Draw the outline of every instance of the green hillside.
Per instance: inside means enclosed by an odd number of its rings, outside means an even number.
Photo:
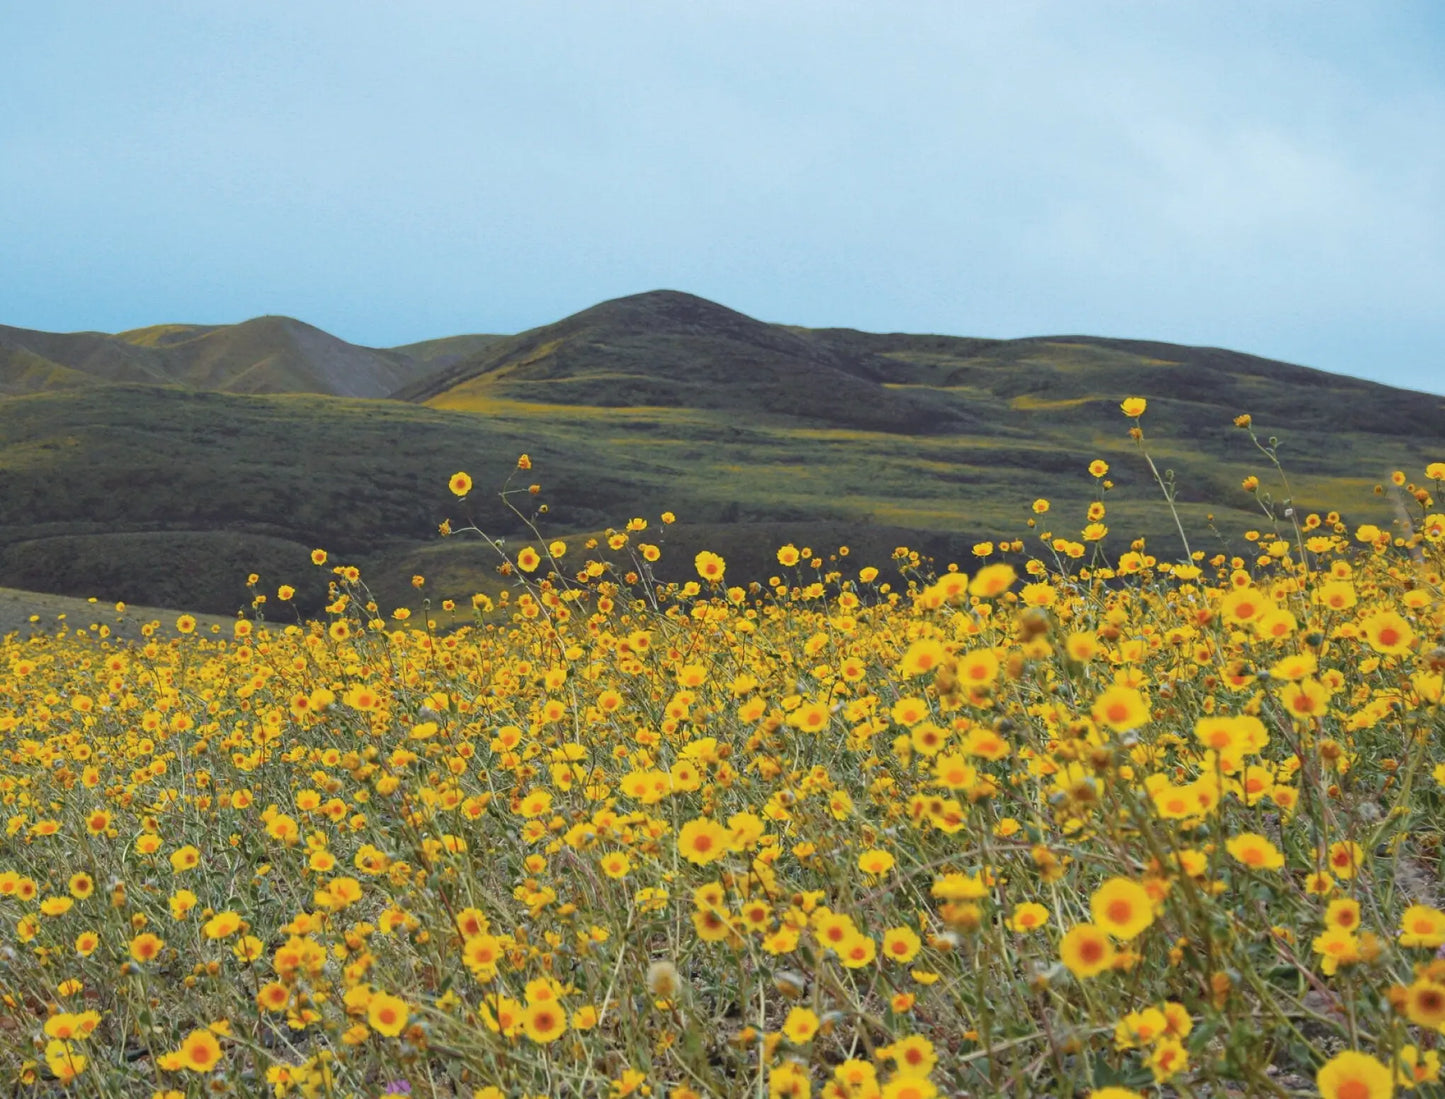
[[[507,338],[503,335],[489,334],[467,334],[427,340],[395,347],[389,350],[435,370],[439,370],[478,353]]]
[[[981,426],[965,402],[881,386],[889,377],[889,365],[879,356],[765,323],[688,294],[655,292],[600,304],[557,323],[504,339],[408,387],[397,396],[462,411],[486,411],[494,401],[518,400],[607,408],[648,407],[735,412],[903,434],[964,430]]]
[[[397,350],[378,350],[350,344],[299,320],[268,315],[233,325],[214,326],[163,324],[110,335],[99,333],[49,333],[0,326],[0,395],[19,395],[99,385],[136,383],[180,385],[195,389],[242,393],[317,393],[338,396],[382,398],[434,369],[427,359]],[[461,346],[475,348],[474,340]]]
[[[1413,474],[1445,455],[1445,400],[1230,352],[1075,336],[1006,341],[797,329],[765,324],[690,296],[663,292],[605,303],[551,326],[488,343],[389,400],[225,393],[174,385],[98,384],[0,400],[0,585],[232,614],[250,601],[245,575],[260,572],[264,591],[286,582],[300,589],[294,609],[268,605],[268,615],[314,611],[324,599],[327,572],[310,565],[310,550],[322,546],[375,579],[384,609],[420,598],[407,579],[420,572],[434,601],[497,588],[496,557],[478,539],[440,539],[437,524],[475,522],[514,548],[529,532],[495,495],[526,451],[542,493],[516,497],[524,512],[544,503],[543,534],[578,540],[639,515],[651,519],[650,539],[665,538],[664,574],[685,575],[698,548],[724,553],[731,578],[764,577],[778,570],[771,551],[787,540],[825,552],[848,543],[859,561],[882,563],[899,543],[966,564],[974,541],[1052,533],[1077,538],[1099,484],[1086,470],[1094,457],[1111,463],[1107,548],[1116,553],[1142,533],[1162,558],[1179,554],[1178,535],[1117,405],[1124,394],[1150,398],[1145,424],[1159,469],[1172,469],[1195,548],[1246,547],[1237,535],[1264,520],[1240,479],[1272,472],[1231,420],[1249,410],[1264,435],[1278,434],[1295,501],[1302,509],[1342,508],[1353,520],[1392,521],[1398,501],[1373,491],[1397,467]],[[191,344],[211,333],[172,325],[124,336],[137,353]],[[450,496],[445,482],[458,469],[471,473],[477,487],[466,502]],[[1030,503],[1045,496],[1053,507],[1032,532]],[[680,521],[663,531],[656,518],[670,508]]]
[[[0,325],[0,396],[69,389],[109,383],[166,383],[170,378],[162,355],[152,348],[130,344],[121,339],[101,333],[79,333],[61,334],[29,330]]]
[[[800,328],[766,324],[689,294],[658,291],[605,302],[551,325],[513,336],[415,382],[397,395],[444,408],[487,412],[498,400],[597,407],[641,406],[727,410],[844,426],[867,426],[902,434],[977,432],[1034,439],[1043,432],[1075,438],[1082,427],[1114,431],[1119,394],[1138,391],[1168,399],[1189,431],[1219,434],[1218,411],[1248,408],[1284,427],[1310,433],[1297,447],[1302,454],[1331,447],[1327,438],[1340,431],[1369,435],[1440,437],[1444,399],[1226,350],[1084,336],[1000,340]]]

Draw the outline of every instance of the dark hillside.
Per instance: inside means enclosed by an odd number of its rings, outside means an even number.
[[[891,365],[869,352],[852,353],[681,292],[659,291],[605,302],[556,323],[505,339],[397,393],[398,397],[461,410],[480,408],[489,400],[520,400],[583,406],[685,408],[726,411],[911,435],[980,427],[967,409],[951,402],[922,400],[910,393],[887,390]]]
[[[766,578],[784,540],[825,551],[845,542],[880,566],[900,543],[972,566],[966,552],[979,539],[1078,537],[1100,485],[1086,470],[1095,457],[1110,463],[1106,553],[1142,534],[1163,559],[1180,554],[1179,535],[1117,406],[1126,394],[1149,398],[1144,425],[1160,470],[1172,470],[1194,546],[1251,553],[1240,532],[1268,522],[1239,482],[1252,473],[1303,511],[1339,508],[1351,521],[1392,522],[1402,513],[1398,497],[1373,491],[1397,468],[1412,478],[1445,455],[1445,400],[1229,351],[1083,336],[996,340],[800,329],[765,323],[691,295],[660,291],[602,303],[551,325],[511,337],[461,336],[383,352],[356,347],[300,322],[275,316],[224,327],[169,325],[114,336],[0,332],[0,381],[22,395],[0,399],[0,585],[229,613],[246,604],[245,574],[297,586],[303,610],[321,606],[328,574],[308,562],[316,546],[368,569],[390,600],[415,599],[410,571],[436,575],[426,594],[461,598],[501,583],[485,545],[438,538],[437,524],[474,522],[514,546],[530,533],[495,495],[506,482],[546,535],[575,539],[643,517],[676,511],[663,573],[683,575],[698,548],[723,552],[735,580]],[[407,401],[264,392],[267,388],[387,390],[391,379],[434,367],[436,373],[401,387]],[[1288,489],[1231,421],[1247,410],[1264,436],[1279,435]],[[457,469],[471,473],[477,488],[465,502],[445,490]],[[1052,502],[1047,517],[1028,528],[1036,497]],[[530,453],[534,471],[516,475],[516,456]]]

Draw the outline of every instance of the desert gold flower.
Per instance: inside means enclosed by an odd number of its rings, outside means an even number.
[[[781,1028],[786,1038],[795,1045],[801,1045],[810,1042],[817,1033],[820,1025],[819,1017],[810,1009],[796,1006],[791,1008]]]
[[[1321,1067],[1316,1076],[1316,1084],[1323,1099],[1389,1099],[1394,1090],[1393,1076],[1388,1067],[1367,1054],[1350,1050],[1337,1054]]]
[[[911,963],[919,952],[922,944],[919,935],[909,927],[895,927],[884,932],[881,951],[884,957],[890,961],[898,963]]]
[[[410,1017],[410,1011],[406,1001],[386,993],[376,993],[367,1004],[367,1022],[374,1031],[388,1037],[394,1037],[400,1034],[405,1027]]]
[[[1227,851],[1235,860],[1252,869],[1261,870],[1275,870],[1284,866],[1284,857],[1269,839],[1256,833],[1242,832],[1228,839],[1226,846]]]
[[[1361,622],[1360,627],[1371,648],[1380,653],[1398,655],[1410,652],[1416,637],[1410,623],[1396,612],[1385,610],[1372,615]]]
[[[1112,967],[1117,953],[1103,928],[1084,922],[1073,927],[1064,936],[1059,946],[1061,962],[1076,976],[1085,978],[1097,976]]]
[[[163,940],[152,933],[146,932],[134,937],[130,942],[129,951],[132,957],[139,962],[150,962],[161,952],[165,944]]]
[[[724,559],[720,556],[709,551],[702,551],[695,556],[695,565],[698,575],[703,579],[714,583],[719,582],[723,579],[726,567]]]
[[[530,1004],[525,1010],[522,1017],[523,1030],[529,1040],[539,1044],[548,1044],[557,1040],[566,1032],[568,1025],[567,1013],[558,1005],[549,1001]]]
[[[1092,713],[1095,720],[1119,732],[1135,729],[1148,722],[1151,710],[1139,691],[1131,687],[1115,684],[1103,691],[1095,700]]]
[[[1035,902],[1023,902],[1015,907],[1007,922],[1010,929],[1019,933],[1026,933],[1043,927],[1049,919],[1049,913],[1047,908]]]
[[[1352,841],[1338,841],[1330,845],[1327,854],[1327,862],[1334,875],[1341,880],[1353,879],[1364,862],[1364,852],[1360,845]]]
[[[698,818],[686,822],[679,831],[677,839],[677,851],[689,861],[698,865],[707,865],[726,855],[731,841],[731,834],[728,829],[707,818]]]
[[[866,874],[875,875],[885,874],[892,869],[896,862],[895,857],[889,852],[879,849],[872,849],[862,853],[857,860],[859,868]]]
[[[1416,904],[1407,908],[1401,917],[1400,945],[1410,947],[1421,947],[1435,949],[1445,944],[1445,914],[1431,906]]]
[[[1148,892],[1140,885],[1128,879],[1115,877],[1103,883],[1092,895],[1090,905],[1095,924],[1116,938],[1127,941],[1135,938],[1154,922],[1153,904]]]
[[[986,566],[979,571],[970,582],[968,589],[970,594],[984,598],[992,599],[1008,591],[1017,580],[1017,572],[1011,564],[999,563]]]
[[[191,1031],[183,1041],[179,1052],[181,1067],[193,1072],[202,1073],[210,1072],[221,1060],[222,1053],[220,1045],[213,1031],[203,1028],[198,1028]]]

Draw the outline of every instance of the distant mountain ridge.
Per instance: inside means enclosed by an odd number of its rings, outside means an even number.
[[[656,290],[605,301],[552,323],[512,335],[464,334],[382,349],[353,344],[290,316],[268,315],[229,325],[162,324],[116,333],[54,333],[0,325],[0,398],[103,384],[152,384],[245,394],[309,393],[359,398],[392,398],[461,410],[500,399],[601,407],[684,407],[762,412],[885,431],[936,433],[977,427],[977,410],[955,399],[986,373],[987,389],[998,395],[1071,401],[1087,395],[1066,377],[1072,372],[1101,390],[1099,370],[1058,369],[1059,348],[1094,352],[1094,366],[1165,367],[1174,391],[1211,401],[1250,389],[1240,378],[1285,383],[1333,402],[1342,392],[1389,391],[1391,387],[1227,349],[1088,335],[1045,336],[1003,339],[805,327],[764,322],[706,299],[678,291]],[[1428,416],[1438,410],[1440,397],[1421,393],[1426,402],[1412,410]],[[1394,421],[1373,430],[1396,430]]]
[[[308,393],[357,398],[383,398],[450,359],[437,360],[433,349],[425,344],[420,354],[401,349],[374,349],[351,344],[302,321],[282,316],[263,316],[232,325],[165,324],[118,333],[51,333],[0,326],[0,395],[12,396],[106,384],[144,384],[177,385],[197,390],[257,394]],[[427,343],[474,349],[484,337],[455,337]]]

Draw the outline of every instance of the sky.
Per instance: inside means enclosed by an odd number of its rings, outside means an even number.
[[[608,298],[664,287],[698,294],[762,319],[793,324],[996,337],[1083,333],[1226,347],[1432,392],[1445,392],[1445,4],[1421,2],[942,2],[825,0],[429,2],[67,3],[0,3],[6,93],[0,96],[0,323],[38,329],[115,331],[163,322],[227,323],[270,312],[296,316],[354,342],[382,347],[461,332],[512,332],[544,324]]]

